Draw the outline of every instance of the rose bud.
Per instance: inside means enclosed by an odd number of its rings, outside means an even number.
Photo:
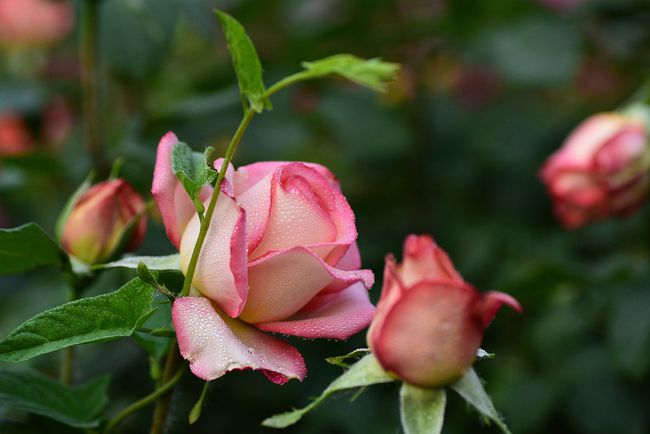
[[[489,292],[482,294],[463,280],[444,251],[437,246],[431,237],[410,235],[405,241],[403,263],[398,265],[391,255],[387,256],[381,297],[367,336],[367,341],[374,355],[385,370],[408,383],[422,387],[438,387],[457,380],[473,363],[482,339],[483,331],[492,320],[503,303],[518,311],[522,311],[519,303],[509,295],[499,292]]]
[[[549,158],[540,171],[542,181],[546,184],[554,203],[554,212],[567,228],[578,228],[591,221],[596,221],[614,215],[626,215],[634,211],[644,198],[648,190],[650,159],[646,127],[642,121],[614,113],[606,113],[592,116],[576,128],[568,138],[562,148]]]
[[[123,179],[116,179],[99,183],[84,192],[74,205],[63,227],[61,241],[63,248],[70,254],[88,264],[95,264],[104,262],[122,252],[117,250],[133,251],[140,245],[146,232],[146,225],[145,204],[141,196]]]
[[[172,315],[181,355],[189,361],[192,373],[205,380],[213,380],[232,370],[243,369],[261,370],[273,382],[281,384],[292,378],[303,379],[306,373],[304,361],[297,349],[280,339],[265,332],[310,338],[345,339],[369,325],[374,310],[367,293],[374,280],[371,270],[362,270],[353,213],[336,180],[327,168],[317,164],[293,162],[263,162],[241,167],[235,171],[232,166],[222,169],[219,159],[214,167],[226,173],[211,222],[198,259],[191,296],[177,298],[173,304]],[[180,252],[182,271],[186,273],[200,229],[200,222],[194,206],[170,168],[172,150],[178,139],[169,132],[159,143],[152,192],[162,215],[168,237]],[[208,185],[200,196],[207,208],[213,188]]]
[[[0,157],[5,156],[14,156],[24,154],[33,151],[33,139],[24,120],[19,116],[12,112],[0,113]]]
[[[0,0],[0,45],[12,48],[20,48],[50,45],[60,41],[70,33],[74,26],[74,7],[69,1],[38,0]]]

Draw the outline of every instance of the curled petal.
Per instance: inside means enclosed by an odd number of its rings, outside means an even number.
[[[262,370],[271,381],[281,384],[293,378],[302,380],[307,373],[303,358],[295,348],[279,339],[261,332],[250,325],[222,314],[208,299],[200,297],[182,297],[173,302],[172,317],[178,340],[179,348],[182,356],[189,361],[191,371],[200,378],[210,381],[220,377],[229,371],[247,369]]]
[[[230,317],[237,317],[241,312],[246,301],[248,290],[247,260],[245,224],[246,220],[246,214],[226,192],[222,191],[218,198],[209,228],[200,254],[192,284],[206,296],[217,303]],[[184,272],[188,269],[192,254],[200,229],[199,217],[195,214],[184,232],[180,248],[181,258],[181,265]]]
[[[285,321],[263,323],[255,325],[261,330],[308,338],[319,338],[346,339],[355,334],[367,326],[373,317],[374,307],[370,302],[367,289],[360,283],[355,283],[346,289],[336,293],[318,295],[302,309]]]
[[[256,259],[268,253],[298,246],[306,246],[323,258],[330,264],[337,263],[357,236],[354,220],[354,215],[345,198],[329,176],[323,175],[324,168],[316,169],[320,166],[301,163],[260,163],[240,168],[235,177],[235,190],[239,202],[251,217],[247,225],[248,245],[251,259]],[[256,179],[263,174],[262,178]]]
[[[493,320],[496,314],[501,307],[504,304],[510,307],[517,312],[522,313],[523,309],[518,301],[513,297],[506,293],[495,291],[491,291],[486,293],[482,294],[476,306],[476,312],[484,328]]]
[[[308,249],[303,247],[296,247],[288,250],[267,255],[249,264],[248,274],[249,284],[248,299],[240,318],[250,323],[261,323],[281,321],[286,319],[300,310],[327,285],[335,281],[347,283],[346,287],[360,281],[366,288],[370,288],[374,282],[374,276],[370,270],[359,270],[347,271],[337,269],[329,265]]]

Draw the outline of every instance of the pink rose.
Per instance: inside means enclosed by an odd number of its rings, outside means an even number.
[[[129,251],[137,248],[143,240],[146,230],[145,204],[141,196],[122,178],[109,181],[101,182],[87,190],[76,202],[64,225],[61,237],[62,246],[68,253],[88,264],[95,264],[104,262],[117,254],[124,236],[131,230],[125,250]]]
[[[635,210],[645,196],[648,189],[648,170],[650,166],[650,157],[645,124],[639,120],[612,113],[593,115],[578,126],[568,138],[562,148],[550,157],[540,171],[541,179],[546,185],[553,199],[555,213],[567,228],[577,228],[591,221],[599,220],[612,215],[625,215]]]
[[[444,251],[437,246],[431,237],[410,235],[405,241],[403,264],[397,265],[392,255],[387,256],[381,297],[367,336],[368,343],[373,353],[384,369],[409,383],[423,387],[437,387],[451,382],[460,377],[472,364],[479,348],[484,330],[504,303],[521,312],[520,304],[509,295],[499,292],[489,292],[482,294],[463,280]]]
[[[287,343],[262,331],[309,338],[345,339],[369,325],[374,309],[366,293],[374,279],[371,270],[361,270],[354,216],[333,175],[324,167],[317,164],[290,162],[263,162],[241,167],[236,171],[229,166],[193,279],[194,296],[177,298],[172,313],[181,355],[189,361],[192,372],[202,379],[213,380],[234,369],[260,369],[270,380],[281,384],[292,378],[302,379],[306,373],[305,364],[299,352]],[[171,152],[178,139],[169,132],[159,143],[152,192],[160,209],[169,239],[180,251],[182,269],[186,271],[199,231],[199,218],[191,201],[171,170]],[[212,188],[206,187],[201,198],[207,205]],[[217,170],[222,169],[220,160],[214,163]]]
[[[0,0],[0,45],[12,47],[27,47],[49,45],[58,42],[70,33],[74,26],[74,9],[72,4],[67,1],[37,0]]]

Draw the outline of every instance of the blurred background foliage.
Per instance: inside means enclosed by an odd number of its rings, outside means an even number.
[[[647,206],[626,220],[613,220],[568,233],[552,218],[550,202],[536,175],[540,165],[581,119],[594,112],[615,109],[650,75],[650,2],[643,0],[133,0],[103,0],[100,11],[101,109],[108,155],[126,158],[121,174],[148,195],[157,141],[169,129],[198,150],[212,144],[223,151],[241,116],[239,97],[224,41],[211,10],[219,6],[244,23],[262,58],[267,85],[299,68],[300,62],[342,52],[403,63],[403,72],[388,93],[379,97],[342,81],[310,82],[275,95],[274,110],[255,119],[235,158],[236,165],[262,160],[308,160],[328,165],[338,177],[356,215],[364,265],[373,269],[380,280],[371,293],[374,301],[379,297],[384,254],[391,251],[401,256],[401,242],[408,233],[430,233],[446,249],[465,278],[482,290],[499,289],[520,299],[526,314],[502,312],[487,331],[483,347],[497,355],[495,360],[478,362],[477,369],[514,433],[641,434],[650,432],[650,212]],[[27,123],[31,137],[29,152],[3,157],[0,163],[0,218],[6,228],[34,220],[52,232],[57,213],[91,167],[82,139],[77,27],[66,41],[47,50],[8,50],[0,52],[0,112],[17,115]],[[322,359],[365,345],[363,333],[349,342],[295,341],[310,367],[306,382],[277,387],[255,372],[233,373],[214,383],[200,422],[188,429],[184,418],[200,392],[201,381],[187,375],[175,396],[171,433],[247,433],[272,432],[258,425],[264,417],[307,403],[340,371]],[[396,385],[372,387],[351,404],[345,395],[325,405],[286,431],[290,433],[399,433]],[[110,412],[114,412],[152,388],[146,354],[132,339],[79,348],[78,380],[112,374]],[[65,282],[53,271],[0,279],[0,332],[3,336],[26,318],[66,300]],[[451,398],[444,433],[493,432],[458,399]],[[65,433],[70,429],[38,418],[0,412],[2,433],[42,432]],[[174,252],[155,216],[140,254],[162,255]],[[127,272],[106,272],[89,293],[113,291],[130,276]],[[150,420],[150,408],[124,423],[123,433],[144,433]],[[55,374],[57,358],[45,356],[34,360],[31,367]]]

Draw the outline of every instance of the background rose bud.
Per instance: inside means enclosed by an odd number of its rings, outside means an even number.
[[[371,270],[360,270],[361,262],[356,243],[357,234],[353,214],[334,177],[327,168],[317,164],[289,162],[262,162],[234,169],[228,168],[192,282],[196,296],[179,298],[174,302],[172,314],[181,353],[189,361],[193,373],[204,380],[212,380],[234,369],[260,369],[275,383],[284,383],[290,378],[303,378],[306,372],[303,359],[297,350],[283,341],[261,331],[267,331],[308,338],[319,337],[345,339],[368,325],[374,311],[367,294],[374,280]],[[186,272],[199,232],[199,218],[191,201],[171,169],[172,148],[179,140],[169,132],[159,144],[152,191],[161,212],[169,239],[180,251],[182,269]],[[202,196],[207,207],[212,187],[206,187]],[[221,161],[217,161],[214,168],[221,169]]]
[[[381,297],[367,336],[369,346],[384,369],[409,383],[422,387],[438,387],[453,381],[459,377],[471,366],[481,342],[484,329],[491,321],[503,303],[521,312],[520,304],[509,295],[499,292],[479,293],[462,279],[446,254],[429,236],[410,235],[405,241],[403,263],[398,265],[392,256],[387,257],[384,275],[384,282]]]
[[[71,3],[67,1],[37,0],[0,0],[0,44],[8,47],[17,48],[47,45],[58,42],[70,33],[74,26],[74,9]]]
[[[123,179],[117,179],[100,183],[87,190],[76,202],[64,225],[61,238],[63,248],[69,253],[86,263],[93,264],[104,262],[117,253],[126,231],[132,230],[125,248],[128,251],[136,249],[143,240],[146,230],[145,204],[141,196]]]
[[[624,215],[634,210],[645,196],[648,189],[648,170],[650,166],[650,149],[648,145],[646,128],[643,121],[613,113],[594,115],[576,128],[559,151],[552,155],[541,169],[541,178],[546,185],[553,199],[555,213],[567,228],[577,228],[587,223],[613,215]]]
[[[23,119],[18,115],[12,112],[0,113],[0,157],[5,156],[21,155],[29,152],[33,150],[33,139]]]

